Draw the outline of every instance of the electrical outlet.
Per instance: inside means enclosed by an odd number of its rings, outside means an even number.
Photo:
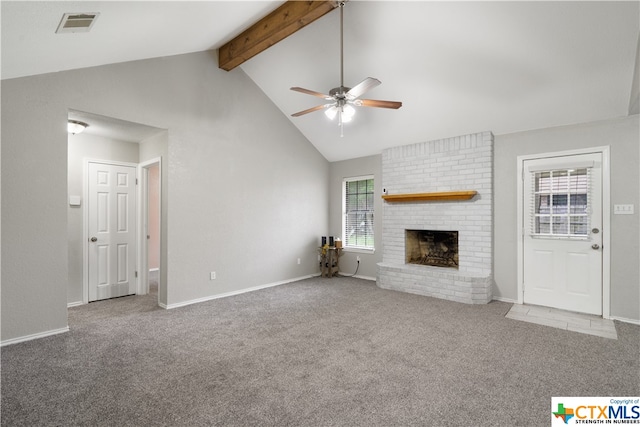
[[[357,256],[357,262],[360,262],[361,261],[360,256]]]
[[[301,263],[301,259],[299,258],[297,258],[297,264],[300,265]]]
[[[210,280],[215,280],[216,278],[216,272],[210,272]]]

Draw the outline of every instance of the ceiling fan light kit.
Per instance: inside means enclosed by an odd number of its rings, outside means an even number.
[[[402,102],[364,99],[359,99],[363,94],[381,84],[380,80],[370,77],[365,78],[365,79],[352,88],[344,87],[344,63],[343,59],[344,55],[343,31],[344,25],[343,12],[345,1],[341,1],[337,3],[340,10],[340,86],[329,90],[329,95],[300,87],[290,87],[291,90],[318,97],[331,102],[292,114],[293,117],[298,117],[316,111],[325,109],[325,115],[332,120],[337,117],[337,122],[343,137],[343,124],[352,121],[356,111],[355,107],[367,107],[397,109],[402,106]]]

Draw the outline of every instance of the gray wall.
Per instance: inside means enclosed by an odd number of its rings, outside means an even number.
[[[66,126],[68,106],[53,101],[55,86],[45,76],[31,79],[2,81],[1,105],[2,175],[2,303],[2,340],[67,328],[67,283],[68,277],[67,246],[67,135]]]
[[[638,114],[625,118],[504,135],[496,135],[494,148],[495,224],[495,275],[496,285],[494,296],[512,300],[517,300],[517,183],[517,156],[599,146],[610,146],[611,160],[611,204],[635,204],[635,215],[611,215],[611,316],[640,321],[640,294],[639,247],[640,225],[639,218],[640,178],[638,165],[640,136]]]
[[[317,273],[316,238],[328,229],[328,163],[240,69],[228,73],[218,69],[214,51],[117,64],[2,81],[2,340],[17,338],[67,327],[68,244],[67,239],[67,110],[74,109],[168,129],[167,163],[162,166],[167,175],[167,305],[172,305]],[[217,271],[218,280],[209,281],[209,271]]]
[[[125,162],[138,163],[139,153],[139,144],[105,138],[99,136],[82,133],[74,135],[68,134],[68,196],[83,196],[83,171],[85,158]],[[69,274],[67,293],[67,303],[82,303],[83,291],[83,218],[86,201],[83,199],[79,207],[67,205],[68,211],[68,252]]]
[[[376,279],[377,273],[377,263],[382,261],[382,217],[383,201],[381,197],[382,191],[382,170],[381,155],[376,155],[330,163],[330,179],[329,226],[328,235],[341,236],[342,230],[342,180],[346,178],[367,175],[373,175],[375,188],[374,209],[374,235],[375,249],[374,253],[343,251],[343,255],[340,260],[340,269],[342,274],[354,274],[357,266],[356,257],[360,256],[361,260],[357,276]]]

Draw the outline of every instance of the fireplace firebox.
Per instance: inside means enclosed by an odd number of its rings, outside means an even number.
[[[405,256],[407,264],[414,264],[432,266],[453,268],[458,269],[458,231],[422,230],[405,230]]]

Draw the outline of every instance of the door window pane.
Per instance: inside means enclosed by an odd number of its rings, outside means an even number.
[[[568,234],[568,218],[564,216],[554,216],[553,219],[553,223],[552,234],[557,235],[564,235]]]
[[[535,234],[550,234],[550,216],[539,216],[541,217],[536,217],[536,227],[534,235]]]
[[[571,226],[570,233],[572,235],[587,235],[588,230],[587,217],[586,215],[582,216],[570,216],[570,222]]]
[[[544,195],[536,194],[535,197],[536,209],[536,213],[541,214],[550,214],[550,195]]]
[[[570,214],[587,214],[587,193],[583,194],[572,194],[570,197],[570,207],[571,205]]]
[[[553,194],[553,205],[552,214],[566,214],[568,211],[568,194]]]
[[[568,187],[568,171],[553,171],[552,174],[551,186],[554,193],[559,193],[566,192]]]
[[[551,172],[541,172],[536,174],[535,185],[535,192],[547,193],[550,192],[550,182]]]

